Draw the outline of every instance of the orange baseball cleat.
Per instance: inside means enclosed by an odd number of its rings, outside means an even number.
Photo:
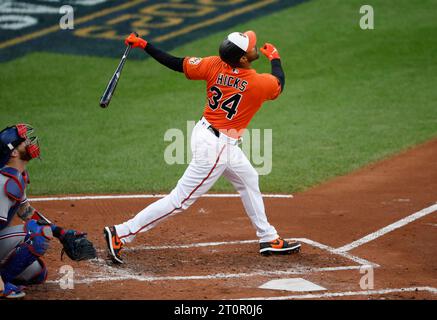
[[[105,227],[104,229],[104,233],[105,239],[107,243],[109,256],[110,256],[113,262],[119,264],[123,264],[124,262],[120,255],[120,251],[122,250],[123,246],[123,244],[117,235],[115,229],[112,225],[112,227]]]

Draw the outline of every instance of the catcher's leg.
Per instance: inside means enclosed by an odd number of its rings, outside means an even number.
[[[0,255],[2,262],[0,266],[0,271],[2,279],[5,284],[35,284],[44,282],[47,275],[47,270],[40,257],[44,255],[49,245],[49,241],[52,235],[50,227],[38,225],[36,221],[30,220],[23,226],[18,226],[7,228],[0,233],[1,248]]]
[[[13,283],[17,285],[30,285],[41,284],[45,282],[47,278],[48,272],[47,268],[43,260],[38,257],[36,261],[35,261],[29,266],[20,274],[14,279]]]
[[[26,233],[23,226],[15,226],[11,227],[8,227],[0,231],[0,275],[2,276],[2,280],[4,283],[4,279],[2,275],[2,265],[1,263],[5,261],[5,259],[18,245],[22,243],[26,235]],[[25,297],[24,288],[18,287],[11,283],[5,282],[3,285],[3,291],[0,290],[0,297],[12,299],[17,299]]]

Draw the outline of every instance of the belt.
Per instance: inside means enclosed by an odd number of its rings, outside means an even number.
[[[208,130],[218,138],[231,144],[236,145],[240,142],[240,139],[231,138],[225,134],[221,133],[219,130],[214,127],[203,117],[200,120],[201,124],[205,126],[207,129]]]
[[[209,131],[212,132],[218,139],[220,136],[220,131],[212,126],[203,116],[200,120],[201,123],[206,126]]]
[[[220,133],[219,130],[218,130],[211,125],[206,128],[209,130],[218,138],[220,137]]]

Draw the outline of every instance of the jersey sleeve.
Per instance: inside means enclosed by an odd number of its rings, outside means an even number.
[[[208,80],[212,74],[212,70],[217,62],[217,58],[220,59],[220,58],[212,56],[212,57],[199,58],[197,57],[185,57],[183,65],[183,70],[187,78],[193,80]]]
[[[279,80],[274,76],[271,74],[266,74],[260,74],[259,76],[260,78],[258,82],[260,85],[260,93],[261,91],[264,99],[265,100],[273,100],[277,98],[281,92],[281,88]]]
[[[9,210],[13,205],[13,203],[8,197],[3,190],[3,188],[1,188],[0,191],[0,221],[3,222],[7,222]]]

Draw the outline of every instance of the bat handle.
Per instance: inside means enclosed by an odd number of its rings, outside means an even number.
[[[132,45],[130,45],[126,48],[125,53],[126,56],[129,55],[130,52],[132,48]],[[134,31],[135,32],[133,32],[136,37],[139,37],[138,33]]]

